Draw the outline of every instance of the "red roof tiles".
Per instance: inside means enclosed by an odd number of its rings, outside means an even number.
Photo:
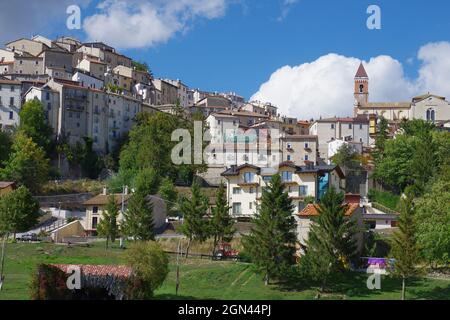
[[[303,210],[298,213],[298,216],[302,217],[319,216],[318,210],[318,205],[316,204],[308,204]],[[345,216],[352,216],[359,207],[359,204],[355,203],[351,203],[353,204],[348,204],[348,208],[346,212],[345,211]]]

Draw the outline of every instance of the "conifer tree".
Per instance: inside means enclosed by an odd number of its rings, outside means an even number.
[[[264,275],[265,283],[267,286],[273,277],[281,278],[285,272],[295,261],[295,245],[297,240],[295,220],[292,214],[294,207],[288,193],[284,191],[284,187],[280,175],[275,175],[267,188],[263,190],[261,204],[253,221],[254,225],[249,236],[244,236],[243,241],[244,247],[250,255],[252,260]]]
[[[113,194],[109,196],[107,204],[104,212],[103,213],[102,218],[98,224],[97,229],[98,235],[106,237],[106,250],[109,246],[109,240],[114,243],[116,239],[119,235],[119,228],[117,223],[117,219],[119,214],[119,209],[114,195]]]
[[[155,236],[153,214],[153,204],[149,202],[145,194],[142,192],[136,191],[132,196],[128,202],[128,207],[124,215],[124,232],[129,236],[133,237],[134,240],[140,240],[145,241],[154,240]]]
[[[401,206],[400,215],[398,223],[398,229],[393,235],[391,251],[391,256],[394,260],[394,264],[391,267],[391,274],[402,279],[402,284],[401,299],[405,301],[406,281],[409,279],[421,274],[422,270],[418,266],[420,254],[419,248],[416,242],[416,229],[414,217],[415,211],[412,195],[409,192],[401,201]]]
[[[191,188],[191,198],[183,197],[181,199],[180,209],[183,215],[183,223],[181,226],[181,230],[188,239],[188,244],[186,250],[186,258],[188,257],[190,246],[193,240],[203,243],[209,236],[210,232],[208,221],[204,219],[208,209],[209,205],[208,199],[201,191],[200,185],[195,181],[194,181]]]
[[[334,188],[330,188],[325,194],[321,200],[320,204],[316,206],[319,215],[312,223],[306,244],[306,250],[305,254],[301,259],[301,267],[303,274],[307,276],[310,280],[318,281],[321,285],[320,291],[324,291],[326,286],[329,275],[334,272],[342,271],[349,267],[351,260],[355,257],[357,248],[356,243],[355,236],[357,229],[355,220],[345,216],[348,206],[343,205],[344,197],[344,193],[337,193]]]
[[[226,241],[227,242],[231,241],[236,230],[234,227],[234,222],[232,218],[229,213],[230,207],[226,198],[226,190],[223,184],[221,184],[218,191],[216,195],[216,206],[212,210],[212,218],[210,222],[211,231],[211,235],[213,238],[213,255],[215,254],[215,250],[218,243]]]

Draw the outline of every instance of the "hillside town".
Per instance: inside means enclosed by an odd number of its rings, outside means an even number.
[[[196,245],[211,241],[211,258],[223,260],[229,255],[239,260],[244,251],[257,266],[262,268],[265,283],[277,277],[284,271],[269,262],[271,249],[282,253],[273,259],[300,261],[316,266],[320,263],[309,257],[318,245],[311,242],[320,237],[316,222],[329,215],[328,210],[337,209],[345,220],[354,222],[351,240],[343,235],[348,247],[338,255],[354,270],[364,268],[353,260],[356,255],[365,268],[386,266],[392,255],[386,251],[384,237],[392,237],[400,223],[406,223],[401,215],[410,196],[419,199],[416,207],[426,206],[441,188],[448,198],[448,155],[450,124],[450,102],[438,92],[425,92],[406,101],[371,102],[370,79],[362,61],[355,72],[354,83],[348,83],[348,91],[354,95],[354,105],[349,105],[347,116],[326,116],[315,119],[300,119],[282,114],[277,106],[265,101],[249,101],[235,92],[209,92],[189,86],[179,79],[156,78],[147,64],[124,55],[104,42],[82,42],[69,36],[51,39],[38,35],[6,43],[0,53],[0,224],[4,241],[46,242],[68,246],[87,245],[106,241],[106,245],[123,247],[131,240],[181,241],[166,250],[178,254],[210,254],[197,251]],[[88,265],[83,265],[84,275],[99,274],[132,277],[130,269],[108,266],[98,270]],[[439,251],[424,256],[431,265],[448,266],[448,242]],[[202,141],[176,149],[180,141],[172,133],[181,128]],[[125,298],[120,281],[108,289],[118,299]],[[9,279],[2,266],[0,282],[0,299],[3,282],[6,290]],[[176,154],[186,160],[173,163],[174,150],[183,151]],[[267,244],[271,236],[263,232],[273,227],[273,244]],[[67,272],[67,265],[57,265],[58,270]],[[414,159],[411,150],[418,152],[422,158]],[[198,155],[206,161],[191,163]],[[422,240],[433,230],[424,231]],[[202,132],[196,132],[199,121]],[[345,250],[353,246],[351,255]]]

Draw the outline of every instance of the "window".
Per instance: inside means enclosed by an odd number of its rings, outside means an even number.
[[[234,215],[238,215],[242,213],[241,207],[241,203],[233,203],[232,207],[233,213]]]
[[[308,186],[302,185],[300,186],[299,187],[299,196],[306,196],[308,193]]]
[[[363,93],[364,91],[364,86],[362,83],[359,87],[359,93]]]
[[[14,114],[11,110],[9,113],[9,120],[13,120],[14,116]]]
[[[306,141],[304,145],[305,149],[308,149],[309,147],[309,145]]]
[[[308,161],[309,159],[309,155],[305,155],[305,161]]]
[[[98,217],[93,217],[92,220],[92,229],[96,229],[97,227],[98,221]]]
[[[234,187],[233,190],[233,194],[241,194],[242,190],[242,189],[238,187]]]
[[[291,143],[287,143],[287,149],[292,149],[292,144]]]
[[[266,184],[270,183],[270,182],[272,178],[272,176],[265,176],[264,175],[263,180]]]
[[[428,109],[426,113],[426,117],[427,121],[433,121],[434,123],[435,119],[435,111],[432,109]]]
[[[218,125],[222,124],[221,123],[221,120],[217,120]]]
[[[335,124],[333,122],[331,125],[331,129],[335,129]]]
[[[14,106],[14,97],[10,97],[10,106]]]
[[[250,183],[254,182],[254,180],[255,174],[251,172],[246,172],[248,173],[244,173],[244,179],[245,183]]]
[[[352,125],[351,122],[348,126],[349,129],[352,129]]]
[[[287,161],[291,161],[291,155],[287,155]]]
[[[292,172],[288,171],[283,171],[282,174],[282,181],[284,182],[288,182],[292,181]]]
[[[46,100],[50,100],[50,93],[48,92],[46,92]]]
[[[15,87],[13,86],[11,86],[10,91],[13,92],[15,91]]]
[[[254,189],[255,188],[251,187],[249,193],[252,194],[254,193]]]
[[[252,202],[249,202],[249,208],[251,211],[252,207]]]
[[[363,124],[359,124],[359,129],[362,130],[363,128]]]
[[[93,209],[93,213],[96,214],[98,213],[98,207],[94,206]]]

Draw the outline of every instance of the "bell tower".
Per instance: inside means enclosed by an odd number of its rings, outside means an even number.
[[[369,78],[363,65],[361,61],[361,63],[354,78],[355,88],[354,94],[355,100],[355,107],[368,104],[369,99],[368,101],[369,95]]]

